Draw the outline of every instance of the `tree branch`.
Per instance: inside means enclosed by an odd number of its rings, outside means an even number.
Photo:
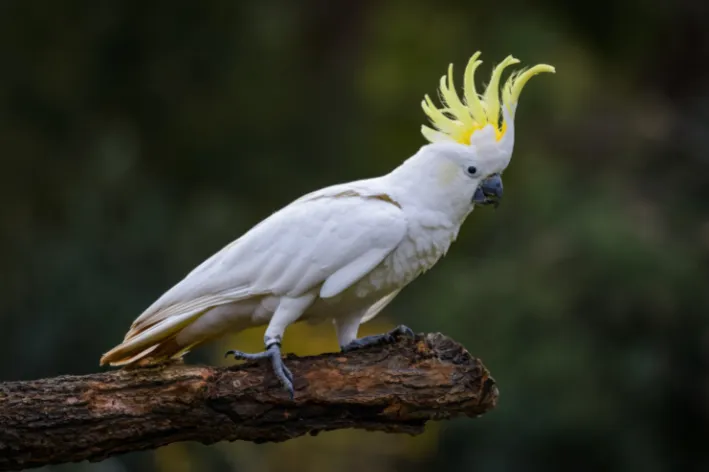
[[[282,441],[309,433],[346,428],[420,434],[426,421],[463,416],[474,417],[494,408],[498,397],[497,386],[482,363],[454,341],[440,334],[427,334],[345,354],[333,353],[310,357],[287,356],[286,361],[295,378],[295,401],[290,401],[270,369],[261,362],[226,368],[176,365],[154,368],[115,371],[83,376],[64,376],[33,381],[0,383],[0,471],[7,471],[82,460],[99,461],[116,454],[154,448],[180,441],[196,441],[206,444],[240,439],[257,442]]]

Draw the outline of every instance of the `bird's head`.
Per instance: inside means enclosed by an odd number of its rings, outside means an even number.
[[[444,198],[467,199],[466,204],[497,203],[502,195],[501,175],[510,162],[514,145],[514,119],[521,91],[532,76],[544,72],[555,72],[553,66],[542,64],[515,72],[500,87],[503,71],[508,67],[520,62],[510,55],[494,68],[489,82],[482,95],[477,92],[475,84],[475,71],[482,62],[479,58],[480,53],[476,52],[469,61],[464,74],[462,99],[454,88],[453,65],[449,65],[448,74],[441,77],[439,91],[442,108],[437,108],[427,94],[422,102],[422,107],[433,127],[422,125],[421,132],[430,143],[422,147],[417,154],[405,162],[400,168],[402,173],[417,173],[425,180],[416,184],[427,188],[427,193]]]

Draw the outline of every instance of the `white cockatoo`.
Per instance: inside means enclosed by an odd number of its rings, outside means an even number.
[[[266,324],[264,352],[253,354],[229,351],[237,359],[270,358],[275,374],[293,398],[293,377],[282,361],[280,345],[286,328],[295,321],[333,320],[340,348],[347,350],[393,339],[396,334],[413,334],[404,325],[389,333],[357,339],[359,325],[377,315],[408,284],[430,268],[446,253],[475,205],[497,204],[502,195],[501,174],[510,162],[514,141],[514,117],[521,91],[532,75],[555,71],[550,65],[539,65],[512,75],[500,89],[502,70],[520,61],[510,56],[495,67],[483,95],[477,94],[473,76],[480,63],[478,52],[470,60],[465,71],[462,100],[454,89],[452,65],[440,81],[441,110],[437,108],[426,94],[422,107],[435,129],[423,126],[421,132],[429,142],[387,175],[327,187],[301,197],[275,213],[199,265],[152,304],[133,323],[123,342],[102,356],[101,365],[156,364],[180,358],[191,349],[226,333]]]

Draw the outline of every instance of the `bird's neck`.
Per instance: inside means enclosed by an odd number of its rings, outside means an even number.
[[[436,187],[439,185],[437,181],[411,182],[396,179],[391,181],[387,186],[392,199],[397,202],[410,220],[418,219],[426,226],[460,227],[473,209],[472,197],[455,195],[451,196],[449,192],[441,191]]]
[[[407,274],[411,280],[434,266],[447,252],[459,234],[460,224],[455,224],[440,218],[440,214],[425,212],[418,212],[408,218],[409,222],[407,237],[401,244],[400,248],[393,257],[401,257],[400,266],[409,268]]]
[[[458,200],[452,199],[443,192],[431,191],[438,182],[428,182],[429,188],[424,188],[419,185],[409,185],[405,178],[403,182],[394,180],[390,185],[392,198],[398,202],[408,221],[409,233],[414,249],[421,263],[420,269],[424,271],[433,266],[437,260],[447,252],[450,246],[457,237],[462,224],[473,209],[473,203],[469,200],[463,204]]]

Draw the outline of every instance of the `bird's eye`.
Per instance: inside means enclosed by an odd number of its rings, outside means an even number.
[[[467,169],[467,173],[471,176],[475,176],[475,175],[477,172],[477,168],[474,166],[469,166]]]

